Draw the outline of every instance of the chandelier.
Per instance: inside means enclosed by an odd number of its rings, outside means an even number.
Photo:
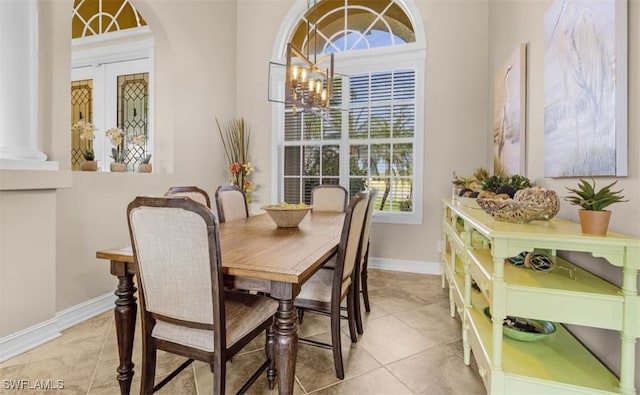
[[[317,8],[313,0],[315,11],[315,22],[313,26],[313,61],[308,53],[311,45],[311,32],[309,18],[307,15],[307,55],[290,43],[287,44],[286,59],[285,94],[285,105],[291,106],[293,114],[299,112],[310,111],[322,115],[326,115],[333,92],[334,64],[334,57],[333,53],[317,58]],[[312,0],[308,0],[307,5],[310,10]]]

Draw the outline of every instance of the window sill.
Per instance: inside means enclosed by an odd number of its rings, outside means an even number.
[[[72,185],[72,180],[71,171],[49,170],[27,169],[10,169],[2,168],[0,171],[0,191],[25,190],[36,190],[51,189],[70,188]]]

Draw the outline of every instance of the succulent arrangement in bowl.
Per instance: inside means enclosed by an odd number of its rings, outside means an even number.
[[[517,174],[509,176],[502,174],[497,174],[491,175],[487,169],[480,167],[475,170],[472,176],[468,177],[457,176],[454,171],[452,182],[459,190],[458,195],[463,197],[478,198],[513,198],[516,192],[523,189],[532,187],[533,183],[525,176]]]
[[[527,177],[517,174],[509,176],[493,175],[484,180],[482,186],[482,190],[499,195],[508,195],[509,199],[515,197],[516,192],[523,189],[532,187],[533,184]]]

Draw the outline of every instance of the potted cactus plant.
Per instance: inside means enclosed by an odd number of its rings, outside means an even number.
[[[579,216],[582,232],[586,234],[605,236],[607,233],[611,212],[604,209],[614,203],[627,202],[622,194],[622,190],[614,191],[610,189],[617,183],[617,180],[597,190],[595,181],[592,177],[592,183],[584,179],[580,179],[577,188],[565,188],[571,193],[564,199],[572,204],[583,208],[579,211]]]

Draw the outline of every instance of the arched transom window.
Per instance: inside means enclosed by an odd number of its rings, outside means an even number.
[[[410,20],[399,4],[392,0],[328,0],[321,1],[309,9],[298,23],[291,37],[291,43],[305,53],[312,53],[316,50],[323,53],[331,53],[398,45],[406,43],[415,42],[415,34]],[[315,33],[317,25],[317,36]]]
[[[362,189],[376,187],[379,191],[376,207],[378,222],[417,223],[422,222],[422,172],[423,98],[425,49],[423,40],[416,39],[424,32],[418,31],[404,0],[322,0],[308,3],[305,12],[297,17],[290,32],[282,32],[281,37],[309,56],[336,53],[335,66],[338,77],[334,80],[333,95],[327,117],[311,112],[294,111],[281,103],[274,106],[278,162],[276,200],[293,203],[302,202],[309,203],[311,190],[318,184],[339,184],[347,188],[352,196]]]
[[[145,26],[146,23],[138,11],[126,0],[75,0],[74,5],[72,21],[72,38],[78,38]]]

